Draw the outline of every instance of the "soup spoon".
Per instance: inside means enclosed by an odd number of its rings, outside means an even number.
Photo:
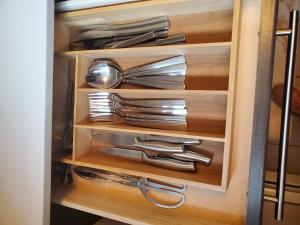
[[[166,88],[172,88],[173,85],[177,89],[178,86],[184,86],[182,81],[178,81],[178,76],[185,76],[187,67],[184,56],[177,56],[171,58],[147,64],[133,68],[123,72],[118,64],[111,60],[107,59],[96,60],[93,64],[90,65],[88,69],[88,73],[86,77],[86,81],[90,86],[102,89],[115,88],[119,86],[122,82],[135,83],[145,86],[163,88],[166,86]],[[143,77],[145,77],[146,75],[148,79],[147,82],[141,82]],[[131,77],[134,78],[134,81],[129,81]],[[140,82],[134,82],[138,79],[141,79]],[[163,77],[169,77],[166,81]],[[157,75],[159,79],[155,79]],[[174,81],[172,81],[172,77],[174,77]]]

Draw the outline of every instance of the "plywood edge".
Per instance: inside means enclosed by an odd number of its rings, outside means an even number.
[[[107,131],[116,131],[120,132],[133,133],[150,134],[167,136],[174,137],[179,137],[190,138],[219,142],[224,142],[225,140],[224,136],[222,135],[217,134],[213,135],[214,134],[209,134],[190,132],[184,132],[166,131],[168,130],[163,131],[158,129],[145,128],[133,127],[128,128],[128,126],[108,125],[103,125],[88,123],[83,123],[85,122],[78,124],[75,125],[75,127],[80,128],[91,129]]]
[[[133,93],[140,94],[138,93],[147,94],[153,94],[157,93],[158,89],[104,89],[90,88],[81,87],[77,88],[78,93],[79,92],[88,93],[98,92],[117,93]],[[159,90],[159,93],[164,94],[176,94],[181,95],[195,94],[214,95],[227,95],[228,93],[227,91],[223,90]]]
[[[234,9],[232,29],[232,41],[230,57],[229,78],[229,82],[227,102],[226,126],[225,131],[225,138],[224,153],[223,168],[222,187],[227,188],[229,181],[230,159],[232,144],[233,134],[234,118],[235,104],[236,86],[238,70],[237,68],[238,62],[239,40],[240,21],[241,13],[240,14],[241,8],[241,0],[234,0]]]
[[[141,208],[137,205],[132,205],[132,211],[130,206],[121,202],[118,203],[109,201],[107,199],[95,198],[95,196],[91,195],[75,190],[70,187],[63,185],[55,185],[52,189],[52,202],[61,205],[79,210],[101,216],[130,224],[145,225],[155,224],[158,225],[173,224],[176,219],[176,224],[193,225],[225,225],[227,224],[217,222],[192,215],[186,214],[177,214],[171,213],[165,214],[161,212],[159,208],[151,211],[143,208]],[[145,212],[147,212],[147,216],[145,216]]]
[[[56,52],[57,55],[63,55],[71,57],[75,57],[76,55],[77,54],[85,56],[95,55],[116,54],[122,54],[127,53],[125,54],[136,53],[144,53],[146,50],[148,56],[150,52],[151,53],[162,54],[158,52],[166,52],[171,53],[176,51],[181,50],[183,55],[187,50],[198,48],[197,49],[213,48],[218,49],[229,49],[233,43],[229,42],[214,42],[212,43],[208,43],[190,44],[186,44],[170,45],[162,46],[140,47],[125,48],[113,49],[104,49],[90,50],[68,51]]]

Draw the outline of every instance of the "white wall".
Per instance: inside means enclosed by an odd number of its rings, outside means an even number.
[[[52,79],[53,4],[54,0],[0,0],[0,225],[36,225],[49,224],[50,172],[51,119]]]

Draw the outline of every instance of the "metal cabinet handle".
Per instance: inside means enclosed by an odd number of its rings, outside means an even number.
[[[298,19],[299,11],[294,10],[290,13],[289,30],[280,30],[276,32],[276,36],[288,36],[288,52],[286,61],[286,65],[284,87],[281,124],[280,138],[279,149],[279,156],[277,173],[276,196],[275,198],[265,197],[265,200],[269,200],[275,202],[275,219],[282,220],[283,216],[283,211],[285,190],[286,170],[287,157],[289,140],[290,115],[291,107],[291,102],[293,86],[294,77],[295,63],[297,43]]]

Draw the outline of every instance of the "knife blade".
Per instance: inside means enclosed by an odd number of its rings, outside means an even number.
[[[128,159],[140,161],[144,162],[151,165],[163,168],[180,171],[191,172],[196,172],[196,167],[195,163],[191,162],[178,160],[166,157],[162,157],[158,155],[152,156],[147,154],[147,153],[140,151],[121,148],[113,147],[109,147],[111,148],[99,148],[95,150],[97,151],[106,154],[123,158]]]
[[[134,134],[119,132],[115,132],[113,133],[101,131],[101,133],[95,135],[106,134],[115,134],[116,138],[119,138],[119,136],[126,136],[129,138],[133,138],[137,137],[142,141],[159,141],[177,144],[190,145],[197,145],[201,144],[202,141],[198,139],[190,138],[175,137],[169,136],[158,135],[150,134]]]
[[[103,143],[112,145],[120,147],[128,148],[133,149],[131,148],[136,148],[140,150],[148,150],[157,152],[162,153],[183,153],[184,151],[184,147],[182,144],[165,142],[157,139],[156,140],[146,139],[146,137],[142,137],[146,135],[127,134],[123,133],[122,134],[116,133],[101,132],[101,133],[93,135],[93,139],[95,139]],[[143,138],[141,142],[139,138],[139,137]]]

